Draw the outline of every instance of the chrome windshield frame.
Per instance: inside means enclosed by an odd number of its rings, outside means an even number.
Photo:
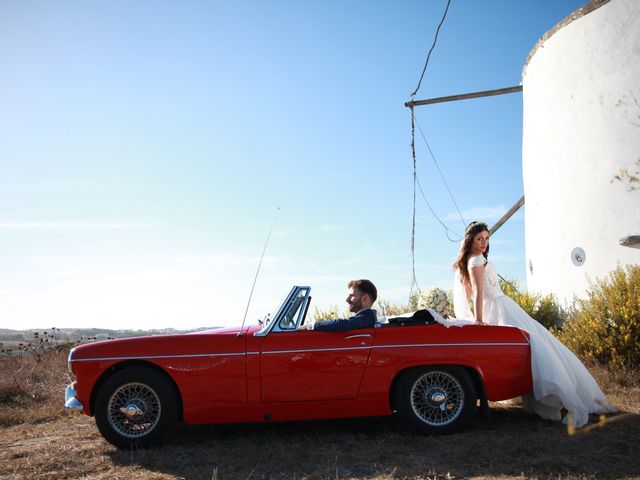
[[[311,299],[311,286],[294,286],[285,299],[278,310],[277,314],[273,317],[270,322],[263,327],[260,331],[254,333],[254,336],[260,337],[268,335],[270,331],[285,332],[295,331],[295,329],[281,329],[277,326],[293,305],[293,301],[302,291],[306,291],[304,299],[302,303],[297,306],[302,310],[301,320],[296,323],[296,328],[304,323]]]

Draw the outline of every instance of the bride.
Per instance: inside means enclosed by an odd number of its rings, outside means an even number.
[[[487,261],[489,250],[489,233],[487,225],[481,222],[473,222],[467,226],[459,254],[453,265],[455,271],[454,292],[454,308],[456,318],[472,320],[481,324],[507,325],[518,327],[529,332],[532,352],[531,363],[534,394],[522,399],[524,407],[546,419],[560,420],[562,408],[568,412],[562,421],[579,427],[589,422],[589,413],[606,413],[614,410],[592,376],[576,356],[543,326],[531,317],[515,302],[501,291],[495,267]],[[470,310],[469,301],[474,304],[474,314]]]

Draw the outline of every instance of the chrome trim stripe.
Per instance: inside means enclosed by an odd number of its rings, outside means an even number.
[[[436,344],[416,344],[394,345],[382,345],[370,347],[373,348],[393,348],[416,347],[434,347],[465,346],[528,346],[529,344],[525,342],[521,343],[510,342],[508,343],[458,343]]]
[[[97,357],[89,358],[73,359],[72,362],[98,361],[117,360],[147,359],[156,359],[179,358],[208,357],[240,356],[244,356],[245,352],[232,352],[234,353],[213,354],[215,353],[195,354],[162,355],[148,356],[134,356],[112,357]]]
[[[373,349],[396,348],[427,347],[446,347],[469,346],[529,346],[529,343],[524,343],[450,343],[444,344],[440,343],[426,344],[399,344],[368,346],[339,347],[331,348],[306,349],[288,350],[279,350],[260,352],[255,351],[245,352],[237,352],[218,354],[211,353],[199,354],[166,355],[146,356],[101,357],[74,359],[70,361],[75,362],[98,361],[118,360],[151,359],[185,358],[204,357],[216,357],[237,356],[267,354],[299,353],[312,352]]]
[[[358,346],[352,347],[338,347],[334,348],[314,349],[290,350],[285,350],[265,351],[260,353],[265,354],[272,354],[293,353],[317,352],[328,351],[337,351],[352,350],[356,350],[369,349],[373,347],[367,346],[362,347]]]
[[[446,347],[469,346],[528,346],[528,343],[461,343],[439,344],[399,344],[389,345],[367,346],[361,347],[357,346],[351,347],[342,347],[319,349],[284,350],[280,350],[260,352],[247,352],[247,354],[260,354],[258,353],[269,354],[296,353],[328,351],[358,350],[367,349],[401,348],[416,347]]]

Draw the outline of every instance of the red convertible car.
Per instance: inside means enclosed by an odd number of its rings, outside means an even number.
[[[379,324],[374,328],[344,332],[296,331],[304,322],[310,303],[310,287],[295,286],[273,317],[250,327],[217,329],[195,333],[101,341],[76,347],[69,353],[69,368],[76,380],[67,387],[65,406],[95,417],[98,429],[109,442],[120,448],[145,447],[159,442],[177,420],[192,424],[299,420],[390,415],[396,412],[404,424],[413,431],[430,434],[448,433],[463,429],[476,415],[478,402],[504,400],[532,392],[529,339],[527,333],[516,328],[481,325],[448,328],[440,324],[409,326]]]

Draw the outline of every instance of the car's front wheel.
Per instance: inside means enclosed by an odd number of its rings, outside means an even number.
[[[123,449],[128,449],[132,447],[145,448],[160,442],[176,421],[177,411],[177,400],[175,390],[169,380],[161,373],[151,368],[141,367],[131,367],[117,372],[107,379],[98,392],[95,404],[95,415],[97,427],[105,439],[117,447]]]
[[[402,422],[411,430],[417,433],[430,434],[444,434],[459,431],[469,424],[475,414],[477,397],[473,383],[469,375],[463,368],[454,366],[433,366],[416,368],[403,373],[396,385],[393,398],[395,407]]]

